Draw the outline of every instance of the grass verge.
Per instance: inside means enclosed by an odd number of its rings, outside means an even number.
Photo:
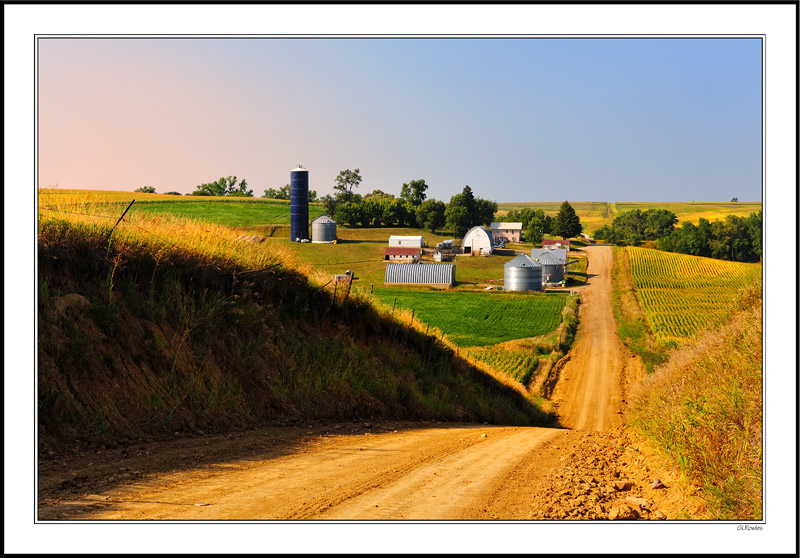
[[[685,476],[702,484],[709,509],[717,518],[725,520],[758,520],[762,518],[762,314],[760,285],[739,296],[735,313],[729,323],[716,330],[707,330],[694,341],[672,353],[670,362],[645,379],[634,397],[628,417],[632,426],[651,440],[683,470]]]

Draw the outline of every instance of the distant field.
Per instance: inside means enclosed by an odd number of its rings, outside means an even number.
[[[593,231],[605,224],[610,224],[613,219],[612,209],[611,204],[604,202],[578,202],[568,201],[576,212],[584,226],[584,231]],[[556,202],[524,202],[498,203],[497,217],[505,216],[511,210],[531,207],[535,209],[540,209],[547,215],[554,217],[558,212],[563,201]]]
[[[128,201],[136,200],[129,212],[163,215],[167,214],[185,218],[198,219],[216,224],[237,227],[255,227],[265,225],[288,225],[290,221],[290,206],[288,201],[256,198],[192,196],[182,196],[111,191],[99,191],[47,189],[40,191],[40,203],[47,207],[54,207],[61,211],[75,210],[76,206],[88,212],[88,208],[100,209],[106,214],[121,213]],[[309,220],[314,219],[324,212],[321,204],[309,204]]]
[[[392,305],[396,297],[398,306],[414,311],[419,320],[444,331],[453,343],[465,347],[492,345],[515,339],[541,336],[554,330],[561,324],[561,317],[568,295],[555,293],[513,294],[494,292],[480,293],[474,292],[405,290],[392,288],[376,288],[373,295],[385,304]]]
[[[217,224],[238,227],[249,227],[267,224],[281,224],[288,225],[290,221],[290,207],[288,203],[266,202],[242,202],[225,200],[224,204],[219,201],[195,201],[199,198],[191,198],[192,201],[166,202],[134,204],[130,211],[154,214],[170,214],[186,218],[200,219]],[[324,213],[322,207],[311,205],[309,209],[309,219],[313,219]]]
[[[575,202],[569,201],[570,205],[574,208],[584,227],[584,232],[591,234],[603,225],[610,225],[615,217],[622,213],[636,209],[642,210],[653,209],[666,209],[676,214],[679,224],[687,220],[697,225],[701,217],[710,221],[722,220],[728,215],[734,215],[744,217],[763,208],[761,202],[645,202],[618,202],[614,203],[600,202]],[[498,204],[497,217],[505,216],[510,210],[531,207],[537,209],[542,209],[546,215],[556,216],[562,202],[516,202]]]
[[[689,221],[696,225],[701,217],[710,221],[719,220],[724,220],[727,215],[745,217],[762,209],[762,202],[686,203],[648,203],[618,202],[612,205],[615,215],[636,209],[644,211],[650,209],[666,209],[676,214],[679,224]]]
[[[632,278],[641,307],[657,340],[662,343],[673,341],[677,343],[693,336],[702,328],[714,324],[727,313],[739,289],[761,281],[762,264],[740,263],[666,252],[642,248],[626,247],[630,260]]]

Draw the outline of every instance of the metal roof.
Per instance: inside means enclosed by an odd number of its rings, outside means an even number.
[[[545,265],[552,265],[559,264],[563,265],[566,264],[567,256],[567,251],[566,247],[561,249],[531,249],[531,257],[535,260],[544,258],[549,262],[556,260],[554,263],[548,263]]]
[[[570,245],[570,241],[569,240],[549,239],[544,239],[543,241],[543,245],[554,245],[559,244],[568,246]]]
[[[491,230],[522,230],[522,222],[491,222]]]
[[[311,223],[331,223],[336,224],[335,220],[331,218],[324,214],[323,214],[311,221]]]
[[[489,230],[482,226],[475,226],[470,229],[464,236],[465,241],[475,230],[481,231],[485,234],[491,246],[493,239],[491,234]]]
[[[420,236],[403,236],[391,235],[388,240],[422,240],[424,236],[418,235]]]
[[[531,259],[533,259],[543,265],[549,266],[552,265],[564,265],[566,262],[547,252],[550,251],[545,250],[544,253],[538,255]]]
[[[504,267],[541,267],[541,263],[537,262],[530,257],[525,254],[521,254],[513,259],[507,262]]]
[[[389,263],[386,268],[385,277],[385,283],[438,284],[443,284],[452,285],[455,281],[455,264],[393,264]]]

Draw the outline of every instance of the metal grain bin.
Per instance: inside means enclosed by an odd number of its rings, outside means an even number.
[[[532,259],[542,265],[542,277],[543,283],[548,285],[559,284],[564,281],[565,273],[566,259],[559,258],[560,254],[555,254],[556,250],[544,250],[539,253],[535,254]],[[565,255],[566,250],[563,250]]]
[[[290,241],[309,240],[308,219],[308,170],[299,166],[290,172]]]
[[[522,254],[506,263],[504,267],[504,290],[509,291],[542,291],[542,265],[535,261],[525,254]]]
[[[311,222],[311,238],[313,243],[334,243],[337,239],[336,226],[336,222],[331,218],[326,215],[321,215]]]

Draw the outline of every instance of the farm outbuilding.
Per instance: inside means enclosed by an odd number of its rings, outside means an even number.
[[[522,222],[491,222],[491,231],[493,239],[496,244],[509,242],[518,243],[521,241]]]
[[[390,285],[409,284],[424,285],[442,288],[448,288],[455,283],[455,264],[424,264],[420,263],[412,264],[401,264],[389,263],[386,268],[385,277],[385,284]]]
[[[337,240],[336,223],[333,219],[324,214],[311,221],[311,237],[313,243],[333,243]]]
[[[424,246],[424,240],[422,236],[399,236],[393,235],[389,237],[389,247],[417,248],[422,249]]]
[[[542,265],[543,269],[542,274],[542,280],[544,284],[548,285],[561,284],[565,279],[566,268],[567,262],[566,255],[567,249],[533,249],[531,253],[531,258]]]
[[[385,249],[384,260],[413,263],[419,261],[421,257],[421,252],[419,248],[406,248],[390,247]]]
[[[522,254],[506,263],[504,267],[504,290],[509,291],[543,291],[543,266],[525,254]]]
[[[469,230],[464,237],[462,243],[463,249],[465,254],[480,255],[491,255],[493,252],[493,240],[490,231],[484,227],[480,226],[476,226]]]
[[[552,250],[555,249],[565,249],[569,250],[570,246],[570,240],[550,239],[543,239],[543,248]]]

